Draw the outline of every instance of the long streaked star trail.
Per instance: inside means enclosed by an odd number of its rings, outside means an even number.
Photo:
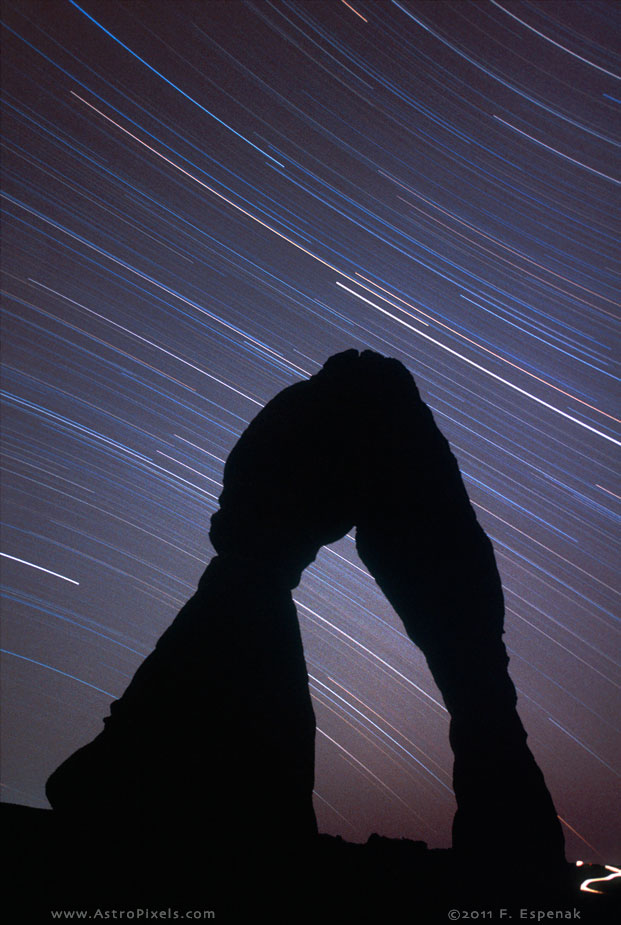
[[[60,761],[99,732],[104,715],[194,588],[213,551],[207,535],[228,454],[256,411],[284,387],[317,371],[330,354],[352,347],[394,356],[408,366],[457,456],[478,517],[494,543],[506,597],[506,636],[521,714],[564,826],[568,857],[618,865],[621,849],[613,808],[619,796],[619,445],[619,253],[621,64],[615,51],[621,16],[615,3],[508,0],[248,0],[5,0],[3,5],[2,154],[2,800],[45,807],[44,782]],[[356,556],[352,535],[322,551],[295,592],[318,723],[315,803],[320,830],[362,842],[373,832],[449,846],[454,809],[447,713],[425,662]]]

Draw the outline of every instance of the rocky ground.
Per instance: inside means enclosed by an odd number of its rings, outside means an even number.
[[[321,834],[310,851],[265,851],[260,837],[254,844],[223,849],[209,844],[179,846],[173,861],[152,856],[147,864],[128,838],[104,846],[86,829],[79,835],[60,831],[53,812],[1,803],[3,843],[3,921],[40,923],[78,918],[93,921],[209,921],[235,923],[357,923],[441,925],[452,921],[506,923],[565,921],[618,924],[621,920],[621,877],[592,884],[601,893],[585,893],[579,887],[585,879],[607,877],[611,872],[598,864],[568,865],[560,877],[497,857],[457,860],[452,850],[430,850],[424,843],[373,836],[364,845]]]

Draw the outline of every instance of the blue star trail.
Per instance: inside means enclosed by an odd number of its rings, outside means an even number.
[[[2,146],[2,800],[45,807],[44,781],[60,762],[99,731],[102,719],[193,589],[212,553],[207,534],[228,453],[257,410],[284,387],[317,371],[330,354],[352,347],[394,356],[408,366],[457,456],[478,517],[494,543],[506,597],[506,636],[521,715],[564,826],[568,858],[619,864],[621,849],[612,809],[619,783],[619,513],[619,264],[621,63],[614,49],[621,21],[617,4],[471,0],[306,0],[175,0],[4,0],[3,17]],[[454,807],[447,713],[425,662],[356,556],[351,535],[321,552],[295,591],[318,723],[315,805],[321,830],[362,842],[372,831],[448,847]]]

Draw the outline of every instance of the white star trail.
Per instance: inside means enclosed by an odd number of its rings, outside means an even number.
[[[61,579],[75,585],[79,585],[78,581],[46,568],[42,566],[11,555],[4,552],[0,552],[0,556],[15,561],[53,576]]]

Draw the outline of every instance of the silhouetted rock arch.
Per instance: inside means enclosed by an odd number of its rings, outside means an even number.
[[[331,357],[318,374],[279,393],[255,418],[232,451],[225,466],[220,508],[212,518],[210,536],[217,555],[209,564],[194,595],[156,645],[110,713],[99,736],[68,759],[48,780],[47,793],[54,809],[71,824],[109,832],[132,831],[144,849],[166,851],[193,838],[225,849],[304,845],[317,833],[312,804],[315,724],[300,633],[291,591],[322,545],[334,541],[355,526],[358,553],[401,618],[411,639],[422,649],[450,713],[457,810],[453,846],[465,855],[495,852],[548,864],[563,864],[563,837],[549,793],[526,743],[502,637],[504,613],[503,596],[491,543],[478,523],[463,484],[456,461],[404,365],[373,353],[350,351]]]

